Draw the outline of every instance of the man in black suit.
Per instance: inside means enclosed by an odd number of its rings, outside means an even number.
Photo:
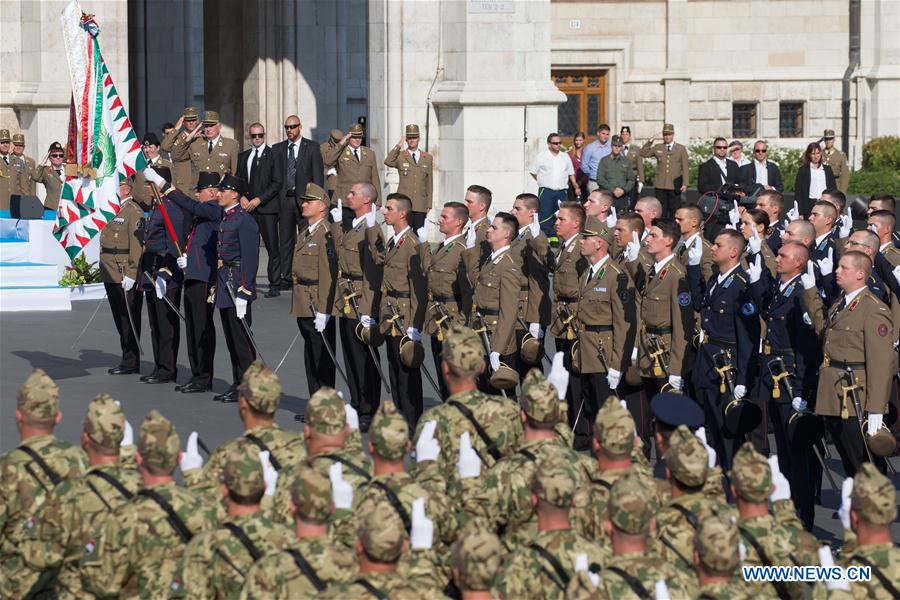
[[[727,158],[727,142],[725,138],[718,137],[713,141],[713,157],[699,166],[698,179],[698,190],[701,194],[716,193],[724,183],[740,183],[740,170],[736,162]]]
[[[250,148],[240,153],[238,157],[237,176],[248,182],[247,196],[241,200],[242,207],[255,216],[268,256],[267,272],[269,285],[269,293],[275,292],[280,284],[281,272],[278,239],[279,194],[282,184],[282,174],[275,171],[272,150],[265,142],[266,134],[264,126],[256,121],[249,128]]]
[[[756,184],[762,185],[765,190],[775,190],[783,194],[784,188],[781,174],[777,164],[766,159],[768,151],[767,143],[759,139],[754,145],[752,162],[740,168],[741,180],[748,194]]]
[[[292,115],[285,120],[284,128],[287,139],[273,146],[274,170],[283,179],[278,196],[279,218],[278,227],[278,241],[280,260],[280,274],[277,280],[281,290],[290,290],[292,286],[292,262],[297,233],[297,226],[300,218],[297,200],[305,194],[307,183],[313,182],[320,187],[324,186],[324,166],[319,144],[302,137],[302,125],[298,116]],[[266,297],[279,296],[277,287],[271,287]]]

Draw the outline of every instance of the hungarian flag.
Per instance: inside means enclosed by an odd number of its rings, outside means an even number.
[[[93,16],[83,13],[78,0],[71,0],[60,16],[73,91],[67,148],[66,180],[63,185],[54,235],[73,260],[120,210],[118,187],[120,179],[132,175],[146,167],[147,163],[120,96],[101,53],[99,42],[100,29]]]

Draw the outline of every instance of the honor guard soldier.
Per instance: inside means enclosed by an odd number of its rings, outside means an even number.
[[[172,170],[174,178],[173,182],[176,188],[183,190],[194,189],[196,175],[193,170],[191,159],[190,145],[197,139],[202,139],[203,129],[200,125],[198,112],[196,108],[191,106],[184,109],[183,113],[171,131],[164,135],[161,145],[162,151],[169,153],[174,166]]]
[[[467,189],[465,196],[464,201],[469,211],[470,224],[469,229],[472,233],[474,243],[484,246],[487,230],[490,224],[490,218],[488,214],[492,203],[492,193],[489,189],[479,185],[470,185]]]
[[[784,199],[781,193],[774,190],[763,190],[757,197],[757,201],[756,208],[765,212],[769,218],[769,226],[766,232],[766,241],[773,254],[777,255],[779,249],[782,242],[782,238],[786,226],[785,222],[781,220],[781,215],[784,205]]]
[[[874,461],[880,470],[885,468],[884,458],[872,456],[868,446],[868,438],[880,431],[889,396],[891,379],[896,369],[896,360],[892,346],[894,331],[888,307],[874,296],[866,284],[872,270],[871,259],[861,252],[850,250],[841,257],[836,273],[837,284],[843,292],[842,296],[826,311],[809,273],[803,276],[803,302],[816,331],[823,340],[824,358],[820,369],[815,408],[817,414],[825,417],[825,423],[840,456],[846,473],[853,476],[865,460]]]
[[[384,161],[385,166],[397,168],[399,176],[399,184],[397,192],[410,198],[412,205],[412,210],[409,217],[409,225],[413,230],[417,230],[425,225],[426,216],[432,206],[433,182],[433,157],[419,147],[419,127],[415,123],[405,126],[405,138],[392,148]],[[403,149],[404,140],[408,148]]]
[[[622,126],[620,130],[620,136],[623,142],[623,147],[622,152],[631,162],[633,171],[636,176],[635,184],[630,195],[630,202],[633,204],[637,199],[640,194],[644,184],[645,178],[644,172],[645,168],[643,158],[638,147],[631,144],[632,138],[631,130],[629,126]]]
[[[43,164],[32,173],[33,182],[40,183],[44,186],[46,193],[44,203],[45,210],[57,211],[61,195],[62,186],[65,180],[64,150],[62,146],[59,142],[53,142],[48,149],[48,153],[49,165]]]
[[[652,256],[647,252],[644,243],[649,227],[645,225],[644,220],[638,213],[628,212],[617,216],[612,234],[613,238],[613,245],[610,249],[610,254],[614,261],[627,270],[632,277],[646,275],[652,267],[654,261]],[[643,286],[644,281],[635,281],[636,285]]]
[[[10,208],[10,195],[15,191],[15,172],[13,169],[13,163],[14,159],[10,152],[10,144],[11,140],[9,130],[5,129],[0,129],[0,210],[4,210],[8,211]]]
[[[20,167],[17,171],[18,177],[16,187],[14,193],[34,196],[36,192],[35,180],[34,179],[37,169],[36,164],[34,159],[24,154],[25,148],[25,136],[21,133],[17,133],[12,136],[12,140],[13,148],[12,152],[14,158],[18,159]]]
[[[752,591],[746,589],[742,580],[738,578],[738,568],[740,564],[740,552],[738,526],[728,518],[717,516],[710,516],[699,522],[692,546],[693,550],[693,568],[696,573],[699,585],[699,597],[714,600],[752,600],[756,597]]]
[[[688,154],[686,148],[682,145],[674,142],[674,125],[665,123],[662,130],[663,143],[655,144],[656,135],[642,146],[640,153],[642,157],[647,158],[654,157],[657,162],[657,168],[654,180],[654,189],[663,206],[663,216],[672,216],[681,196],[687,189],[689,182],[689,175],[690,171]]]
[[[202,126],[204,139],[195,139],[191,142],[190,151],[194,180],[199,172],[214,172],[221,176],[227,174],[234,175],[237,171],[237,158],[240,151],[236,140],[229,138],[224,138],[220,136],[221,126],[218,113],[214,111],[205,111]]]
[[[320,152],[323,157],[338,144],[345,134],[339,129],[334,129],[330,130],[329,139],[320,145]],[[337,175],[337,171],[335,167],[327,167],[325,171],[325,180],[326,184],[325,188],[328,194],[329,200],[333,197],[336,186]]]
[[[293,281],[291,314],[297,318],[297,324],[304,342],[304,363],[308,389],[310,396],[322,386],[334,387],[336,365],[326,346],[333,352],[335,347],[335,324],[331,312],[334,304],[338,259],[330,226],[327,220],[329,200],[326,191],[314,183],[308,183],[305,192],[300,201],[301,216],[308,225],[300,234],[295,246],[292,267]]]
[[[376,207],[381,205],[381,185],[374,150],[362,145],[364,130],[362,124],[354,124],[350,126],[349,131],[323,158],[325,166],[335,168],[337,172],[334,196],[346,201],[352,187],[357,183],[365,182],[373,186],[376,192],[373,203]]]
[[[140,377],[142,382],[154,384],[172,382],[176,379],[178,350],[180,339],[180,316],[177,310],[181,299],[183,274],[177,263],[182,245],[181,235],[183,224],[183,210],[166,196],[160,196],[160,202],[155,200],[145,226],[144,242],[145,248],[140,267],[141,271],[140,286],[145,291],[153,345],[154,363],[153,373]],[[171,171],[166,167],[149,168],[143,175],[148,183],[157,182],[168,183],[171,179]]]
[[[702,211],[696,205],[684,204],[676,209],[675,220],[681,231],[681,240],[676,244],[675,255],[683,265],[688,265],[688,251],[698,243],[701,247],[702,254],[700,266],[703,280],[707,280],[713,275],[712,244],[704,236],[703,226],[704,222]]]
[[[838,190],[845,194],[848,192],[850,177],[850,167],[846,155],[840,150],[834,147],[835,134],[833,129],[825,129],[823,137],[824,149],[822,155],[822,162],[826,165],[830,166],[834,174]]]
[[[426,306],[425,281],[418,249],[418,239],[407,221],[411,206],[410,199],[401,193],[388,194],[384,214],[385,224],[392,228],[393,234],[386,244],[379,226],[370,227],[365,231],[369,251],[375,264],[383,269],[382,285],[379,310],[380,318],[379,328],[386,341],[391,388],[394,402],[409,424],[413,430],[422,411],[422,376],[420,371],[421,359],[412,358],[412,362],[402,356],[410,350],[401,350],[405,344],[416,344],[421,350],[421,331]]]
[[[194,393],[210,391],[212,383],[216,338],[214,322],[215,307],[208,301],[211,289],[215,284],[217,268],[217,242],[222,210],[218,202],[219,192],[218,186],[220,177],[217,173],[205,172],[198,175],[195,199],[190,198],[177,189],[164,185],[161,189],[167,198],[195,217],[185,248],[185,255],[176,259],[184,275],[184,305],[189,359],[192,376],[190,381],[181,385],[176,385],[175,389],[184,393]]]
[[[470,217],[465,204],[453,201],[444,203],[437,226],[445,239],[435,248],[431,248],[428,243],[420,243],[420,260],[427,284],[425,318],[423,332],[431,337],[430,346],[442,398],[448,397],[448,390],[442,375],[441,361],[442,344],[447,332],[452,326],[466,324],[471,311],[472,291],[464,258],[466,248],[463,230]]]
[[[130,178],[120,178],[119,190],[121,204],[118,214],[102,229],[100,236],[100,273],[120,340],[122,356],[119,364],[107,371],[113,375],[139,373],[140,353],[139,345],[143,299],[140,289],[134,289],[135,284],[141,277],[140,268],[145,222],[144,213],[132,196],[134,181]]]

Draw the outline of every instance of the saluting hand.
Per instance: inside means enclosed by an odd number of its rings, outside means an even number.
[[[632,235],[632,241],[627,243],[624,255],[626,262],[631,262],[637,259],[640,251],[640,244],[637,232],[633,230]]]
[[[801,283],[806,291],[816,287],[816,277],[813,265],[813,261],[809,260],[807,263],[807,269],[805,273],[801,274]]]

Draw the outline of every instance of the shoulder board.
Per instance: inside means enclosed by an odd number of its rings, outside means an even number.
[[[611,260],[607,260],[606,267],[607,267],[616,272],[617,275],[621,275],[625,273],[624,272],[619,264]]]
[[[673,269],[680,275],[685,275],[686,273],[685,267],[677,260],[671,260],[668,264],[668,268]]]
[[[889,311],[887,305],[876,296],[867,288],[861,295],[861,297],[869,300],[880,310],[885,312]]]
[[[747,283],[747,279],[744,274],[744,273],[736,271],[733,275],[736,278],[740,280],[746,285]]]
[[[509,251],[505,252],[500,256],[498,260],[501,261],[505,259],[514,264],[515,264],[515,262],[512,258],[509,253]]]

